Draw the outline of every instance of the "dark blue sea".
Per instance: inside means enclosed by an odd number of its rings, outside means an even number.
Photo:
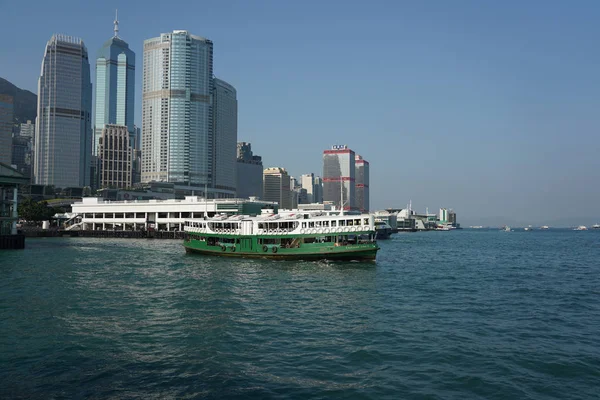
[[[291,399],[597,399],[600,395],[600,231],[557,230],[507,233],[491,229],[395,234],[390,241],[382,241],[377,263],[341,263],[224,259],[186,254],[180,241],[72,238],[27,239],[25,251],[0,251],[0,399],[163,399],[168,398]]]

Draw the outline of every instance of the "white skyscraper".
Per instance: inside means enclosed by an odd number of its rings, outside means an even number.
[[[87,49],[81,39],[63,35],[54,35],[46,46],[38,87],[38,101],[35,138],[34,143],[34,180],[36,184],[52,185],[63,188],[88,186],[90,182],[90,164],[92,152],[91,109],[92,89]]]
[[[315,174],[312,173],[308,174],[303,174],[301,177],[301,184],[302,188],[306,190],[307,196],[307,203],[311,203],[315,202],[314,196],[315,188],[314,189],[315,183],[314,175]]]
[[[201,188],[206,184],[211,186],[214,178],[214,168],[213,151],[214,141],[212,116],[213,110],[211,98],[213,91],[213,45],[210,40],[192,35],[186,31],[178,30],[169,33],[164,33],[157,37],[144,41],[142,104],[142,167],[141,182],[160,181]]]

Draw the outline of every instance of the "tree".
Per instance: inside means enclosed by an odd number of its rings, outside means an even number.
[[[24,219],[28,221],[38,221],[49,220],[54,214],[54,209],[48,206],[45,201],[39,202],[34,201],[30,198],[22,200],[18,207],[18,213],[20,218]]]

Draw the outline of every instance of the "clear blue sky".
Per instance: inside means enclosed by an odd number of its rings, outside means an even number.
[[[263,156],[265,166],[283,166],[294,176],[310,172],[321,175],[323,150],[334,144],[346,144],[371,162],[371,209],[405,206],[412,198],[413,208],[434,210],[441,206],[454,208],[463,224],[474,224],[497,216],[511,223],[540,224],[560,218],[583,218],[589,224],[600,221],[600,23],[600,2],[596,1],[382,1],[193,1],[47,1],[23,2],[0,0],[1,26],[0,75],[20,87],[37,92],[37,81],[45,44],[54,32],[83,37],[89,52],[93,71],[95,52],[111,35],[115,7],[119,9],[120,35],[137,54],[136,123],[140,125],[142,40],[179,28],[213,40],[215,75],[234,85],[238,90],[239,112],[238,140],[250,141],[256,154]]]

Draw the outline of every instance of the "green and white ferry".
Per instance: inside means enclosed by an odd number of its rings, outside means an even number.
[[[368,214],[353,215],[299,212],[265,214],[256,216],[238,215],[218,215],[211,218],[186,220],[184,228],[185,233],[184,246],[187,252],[232,257],[249,257],[278,259],[337,260],[353,260],[374,261],[379,248],[377,244],[374,217]]]

